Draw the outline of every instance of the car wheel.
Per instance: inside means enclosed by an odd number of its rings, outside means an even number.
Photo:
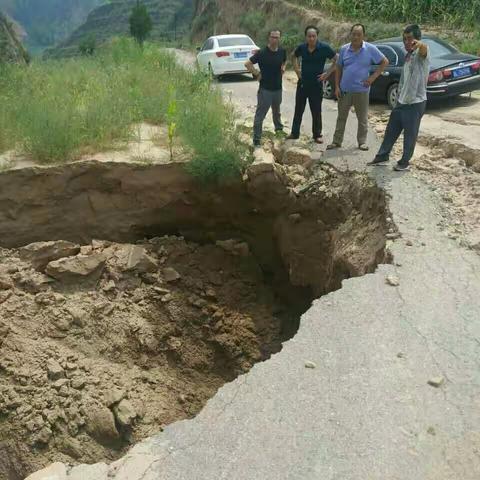
[[[399,83],[395,83],[391,85],[390,86],[387,91],[387,102],[389,106],[391,109],[395,108],[395,107],[397,103],[398,93],[398,89]]]
[[[211,79],[217,79],[218,77],[219,76],[215,75],[211,64],[210,62],[208,65],[208,74]]]
[[[326,99],[332,99],[335,97],[334,88],[333,84],[328,80],[327,80],[323,82],[323,97]]]

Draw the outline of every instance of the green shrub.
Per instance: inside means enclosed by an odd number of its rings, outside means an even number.
[[[137,0],[136,4],[133,8],[131,14],[129,18],[130,32],[134,39],[142,46],[150,33],[153,27],[152,19],[146,6],[139,0]]]
[[[79,50],[82,55],[92,55],[95,53],[96,47],[96,38],[94,34],[90,34],[84,39],[80,42],[79,46]]]

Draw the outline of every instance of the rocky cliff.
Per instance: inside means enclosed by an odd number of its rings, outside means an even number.
[[[21,42],[19,39],[18,32],[13,22],[5,14],[0,11],[0,63],[4,62],[27,63],[28,61],[28,55]]]

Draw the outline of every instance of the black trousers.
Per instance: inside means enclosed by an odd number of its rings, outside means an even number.
[[[404,136],[403,147],[403,155],[398,164],[402,166],[408,166],[411,159],[414,153],[419,131],[421,121],[426,109],[426,102],[405,105],[399,104],[392,110],[385,134],[383,142],[376,157],[387,161],[394,145],[403,131]]]
[[[291,134],[293,137],[299,137],[300,133],[300,129],[307,100],[308,100],[312,116],[312,132],[313,138],[319,138],[322,134],[322,113],[323,89],[321,84],[309,86],[305,86],[300,80],[297,85],[295,111]]]

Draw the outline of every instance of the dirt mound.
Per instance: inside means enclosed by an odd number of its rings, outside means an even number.
[[[123,453],[127,446],[159,431],[163,425],[195,415],[220,386],[278,350],[285,335],[282,328],[298,316],[272,290],[246,244],[234,240],[207,245],[192,244],[179,237],[161,237],[136,245],[96,241],[82,247],[66,242],[47,242],[16,250],[3,250],[0,262],[0,479],[17,479],[53,461],[72,463],[114,459]]]

